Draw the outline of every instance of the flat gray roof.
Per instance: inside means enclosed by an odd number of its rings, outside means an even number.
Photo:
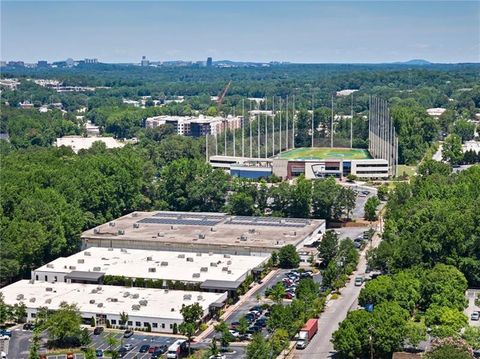
[[[156,212],[134,212],[112,221],[83,232],[82,237],[86,246],[112,246],[117,247],[124,243],[124,248],[137,248],[134,242],[145,242],[144,248],[153,248],[155,243],[171,246],[171,250],[182,250],[203,247],[244,248],[256,249],[262,252],[270,252],[283,246],[289,244],[297,245],[308,237],[318,235],[319,228],[323,230],[326,221],[319,219],[232,216],[222,213],[170,212],[158,211]],[[116,245],[111,244],[114,240]]]
[[[105,274],[104,272],[76,271],[72,271],[65,276],[66,279],[80,280],[93,281],[97,281],[102,278]]]
[[[214,280],[207,280],[201,284],[200,287],[201,289],[212,290],[236,290],[243,283],[240,281],[234,281]]]

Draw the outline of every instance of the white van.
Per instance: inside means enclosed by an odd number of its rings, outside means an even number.
[[[177,340],[168,348],[166,357],[169,359],[177,359],[181,358],[182,354],[186,352],[187,344],[186,340]]]

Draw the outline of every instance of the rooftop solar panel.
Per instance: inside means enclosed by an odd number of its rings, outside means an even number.
[[[167,218],[145,218],[137,222],[139,223],[148,224],[156,224],[179,225],[186,225],[209,226],[213,226],[219,223],[220,220],[211,219],[213,220],[198,219],[189,219]]]

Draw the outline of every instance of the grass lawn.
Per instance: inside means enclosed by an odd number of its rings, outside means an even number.
[[[368,151],[364,149],[334,148],[312,148],[304,147],[287,151],[280,154],[277,156],[280,158],[292,160],[314,160],[337,159],[367,159],[371,158],[371,157]]]

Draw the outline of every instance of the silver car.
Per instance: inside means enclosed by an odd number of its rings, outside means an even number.
[[[473,321],[479,321],[480,319],[480,312],[476,311],[472,313],[470,318],[472,322]]]

